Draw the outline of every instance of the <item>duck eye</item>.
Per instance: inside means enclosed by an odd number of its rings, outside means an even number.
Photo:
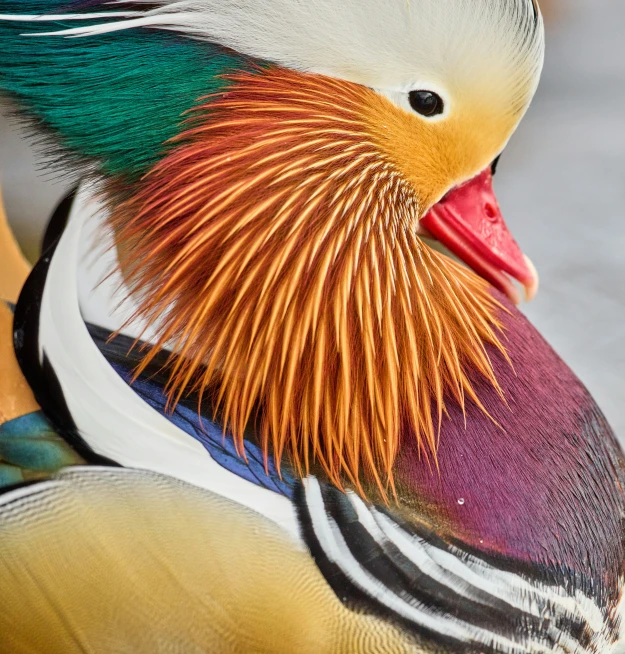
[[[435,93],[428,91],[418,90],[409,92],[409,101],[412,109],[421,115],[427,117],[431,117],[443,113],[444,109],[444,104],[442,98]]]

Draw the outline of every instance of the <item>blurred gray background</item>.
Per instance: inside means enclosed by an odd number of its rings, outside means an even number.
[[[512,231],[536,265],[543,281],[537,300],[522,309],[590,389],[621,438],[625,440],[625,6],[624,0],[550,0],[547,61],[541,87],[531,110],[501,160],[496,185],[502,208]],[[13,122],[0,114],[0,174],[9,218],[28,256],[35,256],[42,228],[52,208],[65,190],[65,183],[37,173],[37,157]]]

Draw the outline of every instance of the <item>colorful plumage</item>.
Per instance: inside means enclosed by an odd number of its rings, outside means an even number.
[[[430,405],[443,409],[443,393],[450,392],[462,403],[465,394],[477,399],[466,377],[467,367],[479,370],[496,385],[482,343],[497,343],[496,303],[489,295],[486,284],[460,266],[425,246],[416,234],[420,205],[411,188],[383,155],[385,134],[376,134],[376,125],[391,120],[377,116],[395,112],[391,105],[363,87],[283,71],[260,72],[226,78],[234,83],[226,95],[203,104],[176,148],[147,175],[129,201],[122,202],[111,217],[125,280],[149,323],[158,322],[159,345],[169,345],[176,355],[170,382],[173,400],[179,399],[194,383],[203,391],[213,386],[214,405],[240,445],[255,405],[264,407],[259,433],[266,451],[275,451],[279,461],[287,448],[296,467],[308,474],[312,461],[319,462],[335,484],[342,486],[342,476],[358,487],[361,469],[383,489],[392,481],[392,468],[397,451],[401,416],[409,422],[427,457],[436,453],[436,428]],[[370,103],[374,116],[364,121],[358,112]],[[431,344],[427,349],[418,346],[425,333]]]
[[[49,246],[22,291],[15,317],[15,353],[42,409],[77,454],[58,465],[97,464],[63,471],[48,481],[0,495],[0,614],[10,638],[0,651],[43,651],[46,634],[54,634],[50,651],[609,652],[620,639],[624,574],[624,454],[586,390],[509,301],[519,299],[512,277],[534,295],[538,274],[505,227],[491,187],[494,165],[536,92],[543,56],[542,18],[534,0],[258,1],[84,2],[0,0],[0,88],[82,176],[81,188],[57,213]],[[146,550],[153,566],[132,562]]]

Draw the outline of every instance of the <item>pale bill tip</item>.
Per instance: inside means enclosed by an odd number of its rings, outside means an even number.
[[[525,254],[523,255],[525,263],[531,274],[531,282],[523,285],[525,302],[531,302],[537,295],[539,288],[539,275],[535,266],[529,257]]]

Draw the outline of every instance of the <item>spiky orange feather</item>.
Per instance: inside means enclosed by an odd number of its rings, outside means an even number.
[[[264,449],[275,453],[278,463],[286,450],[298,471],[307,472],[315,461],[340,488],[347,480],[362,491],[362,479],[372,481],[385,496],[393,479],[393,466],[403,429],[413,431],[426,455],[437,453],[437,430],[448,396],[463,404],[466,396],[479,403],[467,375],[475,369],[497,386],[484,345],[489,342],[504,351],[497,337],[496,303],[485,282],[460,265],[429,248],[415,233],[422,210],[414,189],[383,150],[365,108],[385,100],[364,87],[323,77],[274,68],[229,76],[232,86],[195,109],[172,151],[148,173],[137,192],[112,212],[122,271],[144,319],[158,331],[158,345],[173,349],[169,390],[174,403],[190,390],[212,390],[214,404],[240,448],[249,419],[259,409],[259,432]]]

